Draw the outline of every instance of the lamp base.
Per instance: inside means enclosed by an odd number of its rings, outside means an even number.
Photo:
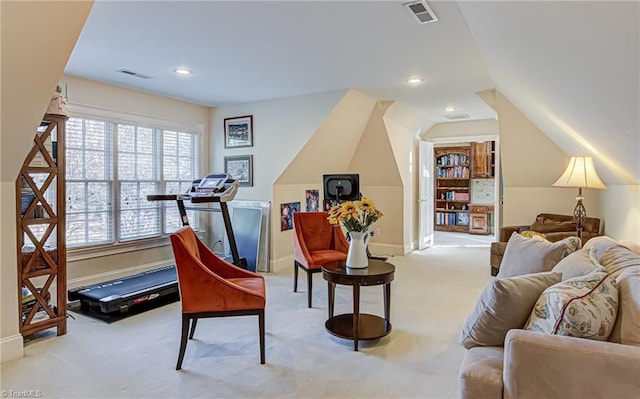
[[[582,195],[582,190],[583,189],[579,188],[579,193],[577,197],[576,196],[577,203],[574,209],[573,215],[576,223],[577,231],[577,235],[581,242],[582,240],[582,233],[585,219],[587,214],[586,209],[583,204],[584,197]]]

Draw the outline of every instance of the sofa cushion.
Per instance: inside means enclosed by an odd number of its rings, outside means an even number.
[[[552,271],[562,273],[562,280],[564,281],[574,277],[583,276],[596,270],[600,265],[593,262],[587,249],[582,249],[570,254],[558,262]]]
[[[599,263],[606,268],[606,269],[616,280],[622,271],[628,268],[640,268],[640,256],[624,246],[616,246],[606,250],[603,255],[599,259]]]
[[[615,277],[618,284],[619,292],[619,301],[618,316],[611,336],[610,341],[618,343],[640,346],[640,255],[636,254],[626,247],[619,246],[615,246],[606,250],[600,259],[601,264]]]
[[[619,246],[620,244],[611,238],[607,236],[600,236],[589,239],[589,241],[584,244],[583,249],[594,250],[595,259],[598,261],[601,258],[605,251],[611,248]]]
[[[465,352],[459,375],[459,379],[460,399],[501,399],[503,387],[503,361],[504,351],[502,347],[475,347]]]
[[[616,281],[600,267],[598,271],[583,276],[575,277],[552,286],[546,289],[537,301],[524,329],[552,334],[586,338],[603,341],[607,340],[612,332],[616,317],[618,305],[618,291]]]
[[[623,271],[618,277],[618,284],[619,298],[618,313],[615,325],[609,341],[629,345],[640,346],[640,269],[629,268]]]
[[[522,328],[530,314],[533,307],[542,292],[548,287],[561,281],[562,274],[553,272],[544,272],[507,278],[497,278],[490,282],[483,291],[474,309],[467,319],[463,326],[459,343],[467,349],[477,346],[500,346],[504,344],[504,339],[507,331],[513,328]]]
[[[534,223],[529,227],[533,230],[543,233],[558,232],[577,232],[577,227],[574,221],[561,221],[542,218],[538,217]]]
[[[626,247],[635,253],[639,255],[640,255],[640,244],[634,242],[629,240],[623,240],[619,241],[620,244]]]
[[[510,238],[507,244],[498,275],[497,277],[502,278],[540,272],[550,271],[562,258],[578,249],[581,241],[576,237],[570,237],[555,243],[533,239],[526,238],[515,232]]]

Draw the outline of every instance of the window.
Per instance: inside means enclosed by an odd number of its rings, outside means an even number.
[[[182,225],[174,202],[150,202],[146,200],[147,195],[163,192],[186,192],[199,174],[199,137],[197,133],[163,129],[136,123],[73,117],[68,119],[66,129],[67,245],[73,247],[107,244],[163,236],[176,230]],[[196,229],[198,220],[193,213],[189,212],[189,223]]]

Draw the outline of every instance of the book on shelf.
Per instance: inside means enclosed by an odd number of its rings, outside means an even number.
[[[459,179],[457,178],[464,179],[469,178],[469,168],[465,166],[457,166],[450,168],[437,168],[436,173],[437,177],[440,178]]]
[[[469,201],[470,198],[469,193],[455,192],[454,193],[454,200],[459,201]]]
[[[437,165],[447,166],[464,165],[469,165],[469,157],[465,155],[459,154],[447,154],[441,156],[437,158]]]

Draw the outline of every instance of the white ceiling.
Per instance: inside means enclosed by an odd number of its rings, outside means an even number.
[[[494,87],[483,60],[470,35],[456,3],[433,3],[433,9],[441,22],[420,25],[399,1],[311,2],[290,1],[234,2],[125,2],[97,1],[66,68],[68,74],[167,95],[210,106],[249,102],[333,90],[355,88],[381,100],[397,100],[413,106],[431,121],[446,121],[444,108],[455,105],[457,113],[467,113],[474,119],[494,118],[496,113],[473,93]],[[172,69],[184,65],[195,71],[189,78],[176,77]],[[117,73],[122,67],[152,77],[146,80]],[[405,80],[414,75],[424,77],[425,83],[411,87]]]
[[[212,106],[263,100],[354,87],[379,100],[394,100],[410,105],[432,122],[446,122],[444,107],[455,106],[455,113],[468,113],[472,119],[496,118],[495,112],[474,93],[496,87],[567,153],[592,153],[608,166],[611,181],[640,182],[640,153],[639,2],[521,2],[452,2],[428,1],[440,21],[420,26],[399,1],[188,1],[97,1],[69,61],[65,73]],[[177,77],[172,69],[183,65],[195,71],[190,77]],[[152,77],[144,80],[115,72],[123,68]],[[409,86],[405,79],[416,74],[426,80],[420,86]]]

